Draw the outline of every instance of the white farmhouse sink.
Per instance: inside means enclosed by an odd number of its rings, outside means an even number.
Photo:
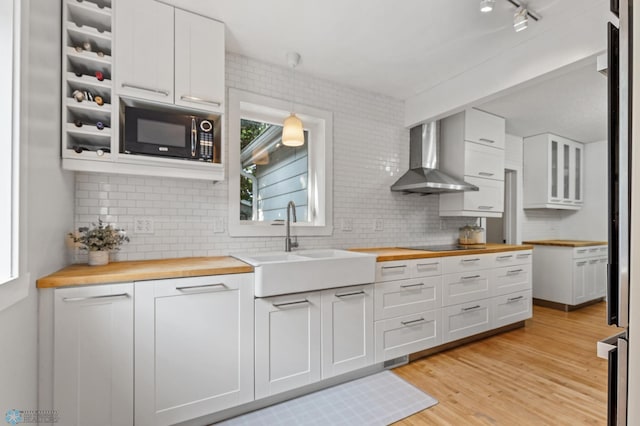
[[[322,249],[320,250],[303,250],[292,252],[277,252],[233,255],[237,258],[254,266],[255,276],[255,297],[264,297],[317,290],[361,284],[373,283],[375,278],[375,269],[376,257],[370,254],[351,252],[343,250]]]

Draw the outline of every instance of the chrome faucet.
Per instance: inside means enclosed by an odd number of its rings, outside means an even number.
[[[285,225],[286,229],[285,244],[285,252],[290,252],[292,248],[298,247],[297,237],[294,237],[294,241],[291,240],[290,231],[290,222],[291,224],[290,216],[293,211],[293,221],[297,223],[296,212],[296,207],[294,201],[290,201],[287,205],[286,214],[286,221]]]

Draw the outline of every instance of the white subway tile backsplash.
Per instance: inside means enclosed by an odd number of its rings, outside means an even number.
[[[300,248],[387,246],[430,243],[451,243],[457,238],[457,228],[467,223],[474,222],[473,218],[439,218],[438,213],[438,196],[406,195],[392,192],[388,189],[408,167],[409,133],[404,127],[404,102],[389,97],[342,86],[306,75],[302,71],[296,73],[295,96],[296,102],[332,111],[334,120],[334,233],[328,237],[299,237]],[[77,227],[96,222],[99,216],[127,230],[132,241],[111,255],[114,260],[135,260],[174,257],[223,255],[249,251],[283,250],[283,237],[257,237],[231,238],[227,232],[228,186],[227,181],[216,183],[196,180],[130,176],[77,172],[76,177],[76,201],[75,222]],[[233,54],[226,54],[226,86],[287,100],[294,98],[289,69]],[[141,216],[153,218],[154,235],[133,233],[134,219]],[[352,219],[352,231],[341,231],[341,219]],[[214,232],[214,219],[222,220],[224,232]],[[374,231],[375,219],[383,219],[383,231]],[[86,254],[79,250],[76,261],[86,261]]]

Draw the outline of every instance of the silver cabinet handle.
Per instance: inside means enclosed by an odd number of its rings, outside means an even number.
[[[480,308],[480,305],[476,305],[469,307],[465,308],[461,308],[461,311],[465,312],[468,311],[474,310]]]
[[[484,210],[490,210],[494,208],[494,206],[478,206],[479,209]]]
[[[460,261],[464,263],[471,262],[475,262],[480,261],[480,258],[474,258],[472,259],[464,259]]]
[[[426,320],[422,317],[420,318],[415,320],[405,321],[401,321],[401,323],[404,327],[405,326],[413,324],[417,324],[417,323],[425,321]]]
[[[483,138],[479,138],[479,141],[489,143],[495,143],[495,141],[491,139]]]
[[[498,256],[497,259],[500,260],[504,260],[509,259],[513,257],[513,255],[501,255],[503,256]]]
[[[507,271],[507,274],[517,274],[523,272],[523,269],[514,269],[516,270],[511,270]]]
[[[418,283],[416,284],[409,284],[399,286],[402,288],[408,288],[424,286],[426,284],[422,283]]]
[[[573,204],[573,201],[571,200],[563,200],[563,203],[569,204]]]
[[[153,88],[127,83],[123,83],[120,85],[124,88],[127,88],[126,87],[138,90],[141,90],[154,93],[163,95],[164,96],[169,96],[170,92],[162,89]]]
[[[493,176],[494,174],[495,173],[483,172],[479,172],[478,174],[482,176]]]
[[[277,303],[272,304],[272,306],[277,307],[290,306],[304,304],[308,304],[310,303],[309,300],[305,299],[301,300],[293,301],[289,302]]]
[[[532,255],[530,254],[532,253],[526,253],[522,254],[518,254],[517,257],[518,258],[524,258]]]
[[[482,275],[476,274],[478,275],[466,276],[461,277],[462,280],[475,279],[482,277],[480,276]]]
[[[398,265],[396,266],[382,266],[382,269],[394,269],[405,268],[408,266],[406,265]]]
[[[585,249],[580,249],[582,250],[577,250],[577,253],[582,254],[582,253],[586,253],[587,250]]]
[[[590,260],[589,263],[592,264],[598,263],[600,261],[597,259],[593,260]]]
[[[520,300],[524,298],[525,297],[521,295],[521,296],[514,297],[512,298],[508,298],[508,303]]]
[[[181,291],[198,289],[215,288],[221,288],[219,287],[227,288],[227,286],[223,283],[216,283],[214,284],[195,285],[191,286],[184,286],[176,287],[176,291],[177,290]]]
[[[339,298],[351,296],[363,294],[365,294],[365,290],[362,290],[358,291],[352,292],[340,294],[335,294],[335,296]]]
[[[182,95],[180,98],[181,100],[194,102],[201,103],[210,104],[218,106],[220,106],[223,104],[220,102],[206,99],[187,95]]]
[[[439,262],[433,262],[431,263],[424,263],[415,265],[418,267],[433,266],[438,266],[439,264]]]
[[[68,298],[66,297],[62,299],[65,302],[77,302],[89,300],[103,300],[112,298],[129,297],[129,293],[118,293],[120,294],[104,295],[93,296],[83,297],[70,297]]]
[[[560,202],[560,199],[552,199],[549,201],[554,202]]]
[[[586,264],[588,262],[584,261],[580,261],[582,262],[577,262],[576,265],[581,266]]]

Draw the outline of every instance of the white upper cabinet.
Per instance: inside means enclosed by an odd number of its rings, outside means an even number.
[[[441,141],[440,169],[449,174],[479,187],[479,191],[440,194],[440,216],[500,217],[504,209],[504,199],[505,122],[503,118],[475,109],[468,109],[464,111],[442,120],[440,129]]]
[[[584,168],[584,144],[551,134],[542,134],[524,139],[524,208],[537,208],[568,209],[577,210],[582,206],[584,194],[583,182]]]
[[[225,83],[225,33],[224,24],[180,9],[175,9],[175,104],[183,106],[209,110],[224,113]]]
[[[128,0],[117,3],[115,8],[116,76],[116,90],[119,95],[153,101],[179,105],[184,107],[220,113],[224,113],[225,85],[225,32],[224,23],[152,0]]]
[[[174,77],[174,8],[153,0],[127,0],[114,3],[115,17],[115,54],[116,66],[115,70],[116,92],[120,95],[167,103],[173,103]]]

